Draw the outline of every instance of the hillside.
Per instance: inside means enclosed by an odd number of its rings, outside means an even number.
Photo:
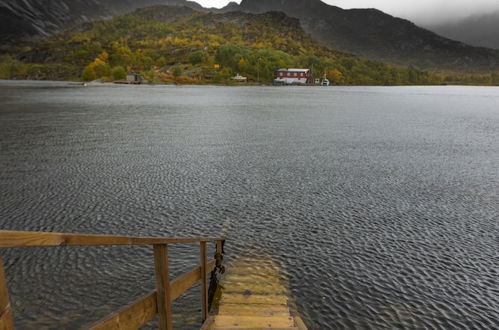
[[[292,17],[300,19],[302,27],[315,39],[329,47],[373,60],[395,65],[410,66],[426,70],[437,70],[443,72],[489,73],[499,68],[499,50],[474,47],[442,37],[434,33],[419,27],[409,21],[393,17],[375,9],[366,9],[344,10],[338,7],[328,5],[319,0],[243,0],[240,5],[234,2],[221,10],[203,8],[196,2],[185,0],[146,0],[142,1],[122,0],[0,0],[0,53],[4,45],[19,45],[20,41],[49,36],[69,28],[73,28],[83,23],[115,17],[137,9],[157,4],[173,6],[185,6],[197,11],[219,13],[234,11],[241,11],[249,13],[262,13],[270,11],[281,11]],[[440,32],[448,37],[492,46],[496,45],[496,29],[491,29],[497,21],[492,17],[478,18],[473,22],[435,27]]]
[[[302,28],[298,19],[291,18],[280,12],[271,12],[263,14],[253,14],[233,12],[215,14],[199,12],[187,7],[156,6],[112,19],[96,22],[37,41],[2,58],[0,69],[0,78],[23,79],[76,79],[92,80],[98,78],[110,80],[123,78],[125,71],[139,71],[152,81],[174,81],[200,83],[204,82],[229,83],[232,75],[240,73],[249,77],[250,81],[271,82],[274,77],[275,70],[281,67],[303,67],[312,68],[315,75],[321,77],[325,71],[335,84],[372,85],[419,84],[440,83],[442,78],[422,71],[394,67],[378,62],[362,60],[352,55],[332,50],[314,41]]]
[[[338,7],[328,5],[319,0],[243,0],[239,6],[232,4],[224,10],[240,10],[251,13],[260,13],[270,11],[283,11],[289,16],[299,18],[304,29],[316,39],[332,48],[356,54],[363,57],[382,61],[388,63],[413,66],[424,69],[455,70],[484,72],[499,69],[499,51],[490,49],[472,47],[459,42],[444,38],[434,33],[419,27],[409,21],[391,16],[375,9],[362,9],[344,10]]]
[[[396,67],[374,61],[361,59],[351,54],[333,50],[317,42],[304,31],[298,19],[289,17],[281,12],[269,12],[262,14],[252,14],[232,11],[224,13],[198,12],[189,7],[154,6],[112,19],[88,23],[44,39],[34,41],[21,47],[13,47],[0,57],[0,79],[105,80],[110,81],[124,79],[126,72],[135,71],[143,74],[149,81],[187,83],[232,83],[231,77],[237,73],[247,76],[250,82],[260,82],[269,83],[273,80],[276,69],[284,67],[302,67],[311,68],[314,75],[319,77],[326,73],[333,84],[352,85],[387,85],[456,83],[494,84],[499,82],[499,76],[495,74],[472,76],[445,76],[410,68]]]
[[[129,0],[52,0],[48,1],[40,0],[0,0],[0,42],[5,43],[14,43],[26,39],[45,37],[61,31],[66,28],[73,27],[82,23],[103,19],[110,18],[133,11],[138,8],[142,8],[158,4],[184,6],[188,6],[197,10],[204,10],[198,3],[185,0],[143,0],[139,1]]]

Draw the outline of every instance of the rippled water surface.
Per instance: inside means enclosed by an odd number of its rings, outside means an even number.
[[[63,83],[26,83],[0,82],[0,225],[2,229],[159,236],[226,236],[228,259],[241,255],[274,256],[289,278],[298,308],[310,329],[356,328],[405,329],[498,329],[499,319],[499,89],[463,87],[284,88],[127,86],[94,86],[80,87]],[[152,252],[150,247],[3,249],[16,325],[21,329],[72,329],[86,326],[154,288]],[[182,329],[196,328],[200,321],[199,290],[192,290],[175,304],[175,324]],[[170,252],[175,275],[197,264],[197,245],[176,247]]]

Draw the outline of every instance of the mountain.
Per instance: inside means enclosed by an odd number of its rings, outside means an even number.
[[[0,0],[0,52],[11,44],[16,44],[20,41],[49,36],[69,28],[81,28],[81,24],[103,19],[108,19],[125,13],[129,13],[136,9],[158,4],[174,6],[185,6],[200,12],[222,13],[239,11],[256,14],[272,11],[281,11],[291,17],[298,18],[304,30],[317,40],[333,49],[355,54],[364,58],[397,65],[410,66],[426,70],[473,72],[490,72],[499,69],[499,50],[495,50],[469,46],[461,42],[451,40],[419,27],[409,21],[391,16],[375,9],[362,9],[344,10],[338,7],[328,5],[319,0],[243,0],[239,5],[233,2],[221,10],[204,8],[195,2],[183,0]]]
[[[319,0],[243,0],[239,6],[232,5],[224,10],[239,10],[251,13],[260,13],[270,11],[284,11],[287,15],[300,19],[303,28],[315,38],[332,48],[356,54],[363,57],[401,65],[412,65],[423,69],[474,70],[488,71],[499,67],[499,51],[474,47],[442,37],[430,31],[419,27],[409,21],[391,16],[375,9],[356,9],[346,10],[326,4]]]
[[[333,50],[319,43],[303,30],[298,19],[292,18],[281,12],[268,12],[260,14],[252,14],[239,11],[223,13],[201,12],[188,7],[153,6],[111,19],[97,21],[44,38],[25,43],[22,47],[13,47],[9,53],[0,57],[0,79],[103,80],[110,81],[123,79],[126,72],[133,71],[143,74],[149,81],[187,83],[232,83],[231,77],[239,73],[249,78],[251,82],[272,82],[277,68],[310,67],[314,75],[320,78],[325,72],[333,84],[355,85],[441,84],[443,77],[411,68],[400,68],[374,61],[361,59],[353,55]]]
[[[432,30],[446,37],[464,42],[471,45],[499,49],[499,11],[488,13],[489,14],[471,16],[464,19],[432,26],[427,26]]]
[[[143,0],[139,1],[131,0],[18,0],[0,0],[0,42],[4,43],[9,42],[17,42],[21,40],[47,36],[60,31],[65,28],[75,26],[83,23],[101,19],[111,18],[124,13],[130,12],[138,8],[143,8],[157,4],[166,4],[174,6],[187,6],[199,10],[203,10],[202,6],[195,2],[184,0]]]

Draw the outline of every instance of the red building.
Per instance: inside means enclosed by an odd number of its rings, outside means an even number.
[[[274,80],[275,83],[280,84],[290,85],[297,84],[306,84],[310,81],[311,77],[311,73],[309,69],[286,68],[288,69],[280,69],[276,71],[276,77]]]

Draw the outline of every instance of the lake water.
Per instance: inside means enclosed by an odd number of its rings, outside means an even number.
[[[288,275],[299,311],[310,329],[443,329],[497,329],[499,324],[499,88],[457,87],[334,87],[330,88],[282,87],[77,86],[65,83],[0,82],[0,229],[154,236],[227,236],[226,252],[229,260],[242,256],[272,256]],[[89,325],[154,288],[152,252],[149,247],[3,249],[17,328],[72,329]],[[174,305],[175,323],[181,329],[199,328],[200,308],[198,289],[191,290]],[[188,245],[171,249],[172,267],[176,275],[197,264],[198,246]]]

